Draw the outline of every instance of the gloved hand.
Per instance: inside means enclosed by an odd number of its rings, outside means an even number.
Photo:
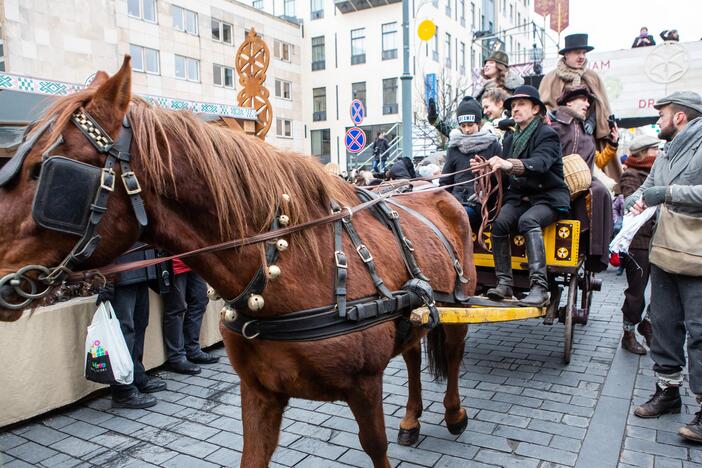
[[[592,114],[593,118],[588,118],[584,123],[584,128],[585,132],[589,135],[593,135],[595,129],[596,123],[594,117],[594,113]]]
[[[644,191],[642,197],[644,202],[648,207],[658,205],[665,202],[666,200],[669,188],[666,186],[655,186],[649,188]]]
[[[431,97],[428,101],[427,118],[428,122],[432,125],[435,123],[438,117],[437,109],[435,100]]]
[[[115,291],[113,283],[106,283],[104,287],[99,290],[96,302],[96,305],[100,305],[102,302],[109,301],[113,301],[115,296]]]

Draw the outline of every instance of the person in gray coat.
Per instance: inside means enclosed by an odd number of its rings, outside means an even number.
[[[668,272],[656,263],[656,259],[651,257],[651,315],[653,332],[651,354],[657,379],[655,394],[645,403],[636,407],[633,414],[644,418],[657,417],[666,413],[680,413],[682,404],[679,389],[683,381],[682,370],[686,363],[684,348],[686,337],[689,360],[689,379],[691,390],[697,397],[698,403],[702,403],[702,270],[696,275],[685,275]],[[674,92],[653,105],[659,112],[660,139],[668,141],[665,152],[657,158],[649,175],[639,189],[626,199],[625,206],[635,214],[650,206],[664,205],[671,211],[694,217],[702,217],[702,109],[702,98],[696,92]],[[679,433],[683,438],[702,443],[702,409],[690,423],[680,428]],[[660,217],[655,230],[664,228]],[[699,246],[690,245],[690,254]]]

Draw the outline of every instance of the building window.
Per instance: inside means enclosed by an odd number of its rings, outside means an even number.
[[[291,95],[292,95],[291,91],[292,83],[284,80],[276,79],[275,82],[275,96],[282,99],[291,100]]]
[[[460,48],[459,48],[457,61],[459,65],[459,70],[460,74],[465,75],[466,71],[466,66],[465,68],[466,63],[465,50],[465,44],[464,42],[460,42]]]
[[[188,81],[199,82],[200,80],[200,64],[199,60],[178,55],[175,55],[175,74],[176,78],[183,79]]]
[[[365,28],[361,28],[357,29],[351,30],[351,65],[358,64],[362,64],[366,62],[365,51]]]
[[[471,3],[471,24],[473,29],[476,29],[476,7],[474,3]]]
[[[132,58],[132,70],[157,75],[160,73],[159,58],[159,51],[154,49],[144,47],[132,44],[130,44],[130,54]]]
[[[150,22],[155,23],[157,22],[156,15],[156,7],[155,0],[128,0],[128,13],[130,17],[141,19]]]
[[[217,64],[213,64],[213,81],[214,85],[229,88],[234,88],[234,72],[233,68]]]
[[[324,18],[324,13],[323,0],[310,0],[311,20],[319,19]]]
[[[193,35],[198,35],[198,16],[195,12],[173,5],[172,8],[173,25],[175,29]]]
[[[452,16],[452,12],[451,3],[453,0],[446,0],[447,4],[446,2],[445,12],[446,16],[450,17]]]
[[[4,50],[4,46],[2,36],[2,29],[0,26],[0,71],[6,71],[5,66]]]
[[[283,5],[283,15],[289,17],[295,17],[295,0],[284,0]]]
[[[325,40],[324,36],[320,36],[311,38],[312,52],[311,56],[312,62],[312,71],[325,69]]]
[[[252,4],[253,8],[261,10],[263,9],[263,0],[253,0]]]
[[[276,118],[276,136],[286,138],[292,138],[292,120],[280,118]]]
[[[452,67],[452,48],[451,46],[452,38],[451,34],[447,33],[445,33],[445,47],[446,61],[445,65],[448,69]]]
[[[458,5],[459,12],[458,10],[459,19],[461,26],[466,26],[465,9],[465,0],[459,0],[459,7]]]
[[[383,115],[392,114],[398,114],[397,91],[397,78],[389,78],[387,79],[383,79]]]
[[[439,42],[438,44],[439,36],[439,28],[437,27],[435,31],[435,34],[432,39],[432,57],[434,61],[438,62],[439,60]]]
[[[323,121],[327,119],[326,114],[326,87],[321,87],[319,88],[313,88],[313,121]]]
[[[278,59],[287,62],[291,62],[291,58],[292,44],[282,41],[276,39],[274,42],[274,56]]]
[[[331,158],[330,129],[321,129],[319,130],[311,130],[311,154],[319,158],[320,162],[324,164],[330,162]]]
[[[396,59],[398,54],[398,41],[397,22],[391,22],[393,23],[382,24],[381,28],[382,36],[382,60]]]
[[[212,18],[211,21],[212,39],[216,41],[225,43],[229,44],[233,44],[233,28],[232,24],[224,22],[214,18]]]
[[[366,82],[356,82],[352,84],[352,99],[358,99],[363,105],[365,109],[365,115],[368,116],[368,111],[366,103]]]
[[[509,15],[511,23],[512,22],[514,22],[514,8],[512,4],[510,4],[509,9],[510,15]]]

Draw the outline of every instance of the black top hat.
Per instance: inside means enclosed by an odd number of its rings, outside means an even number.
[[[587,53],[595,48],[588,45],[588,34],[572,34],[565,37],[565,43],[564,48],[559,51],[559,54],[564,55],[568,50],[584,49]]]
[[[516,88],[513,95],[508,98],[504,100],[504,107],[511,110],[511,104],[514,99],[527,99],[539,105],[541,109],[541,113],[544,114],[546,113],[546,108],[545,104],[541,101],[538,89],[530,85],[523,85]]]

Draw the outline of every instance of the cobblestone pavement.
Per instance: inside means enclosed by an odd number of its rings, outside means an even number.
[[[696,410],[693,397],[687,394],[684,414],[643,421],[630,415],[634,402],[645,400],[654,388],[650,359],[630,355],[619,348],[623,278],[605,272],[603,292],[596,294],[588,326],[576,328],[574,355],[569,367],[562,364],[563,325],[546,326],[535,320],[476,326],[470,330],[460,382],[462,398],[471,418],[466,431],[459,437],[451,436],[442,424],[444,384],[433,383],[427,373],[423,373],[424,414],[421,421],[422,435],[416,447],[402,447],[394,443],[407,394],[405,366],[401,359],[392,360],[385,374],[384,403],[392,466],[475,467],[501,466],[514,467],[689,467],[702,466],[702,448],[683,442],[675,432]],[[238,465],[243,442],[238,379],[223,358],[222,363],[204,367],[200,376],[188,377],[164,371],[158,373],[168,381],[168,391],[156,394],[160,403],[149,410],[112,410],[106,396],[69,407],[0,434],[0,458],[8,468],[26,466],[148,466],[181,467]],[[318,467],[371,466],[358,442],[356,424],[345,404],[293,400],[285,414],[279,447],[274,455],[272,466]],[[223,348],[214,351],[224,357]]]

